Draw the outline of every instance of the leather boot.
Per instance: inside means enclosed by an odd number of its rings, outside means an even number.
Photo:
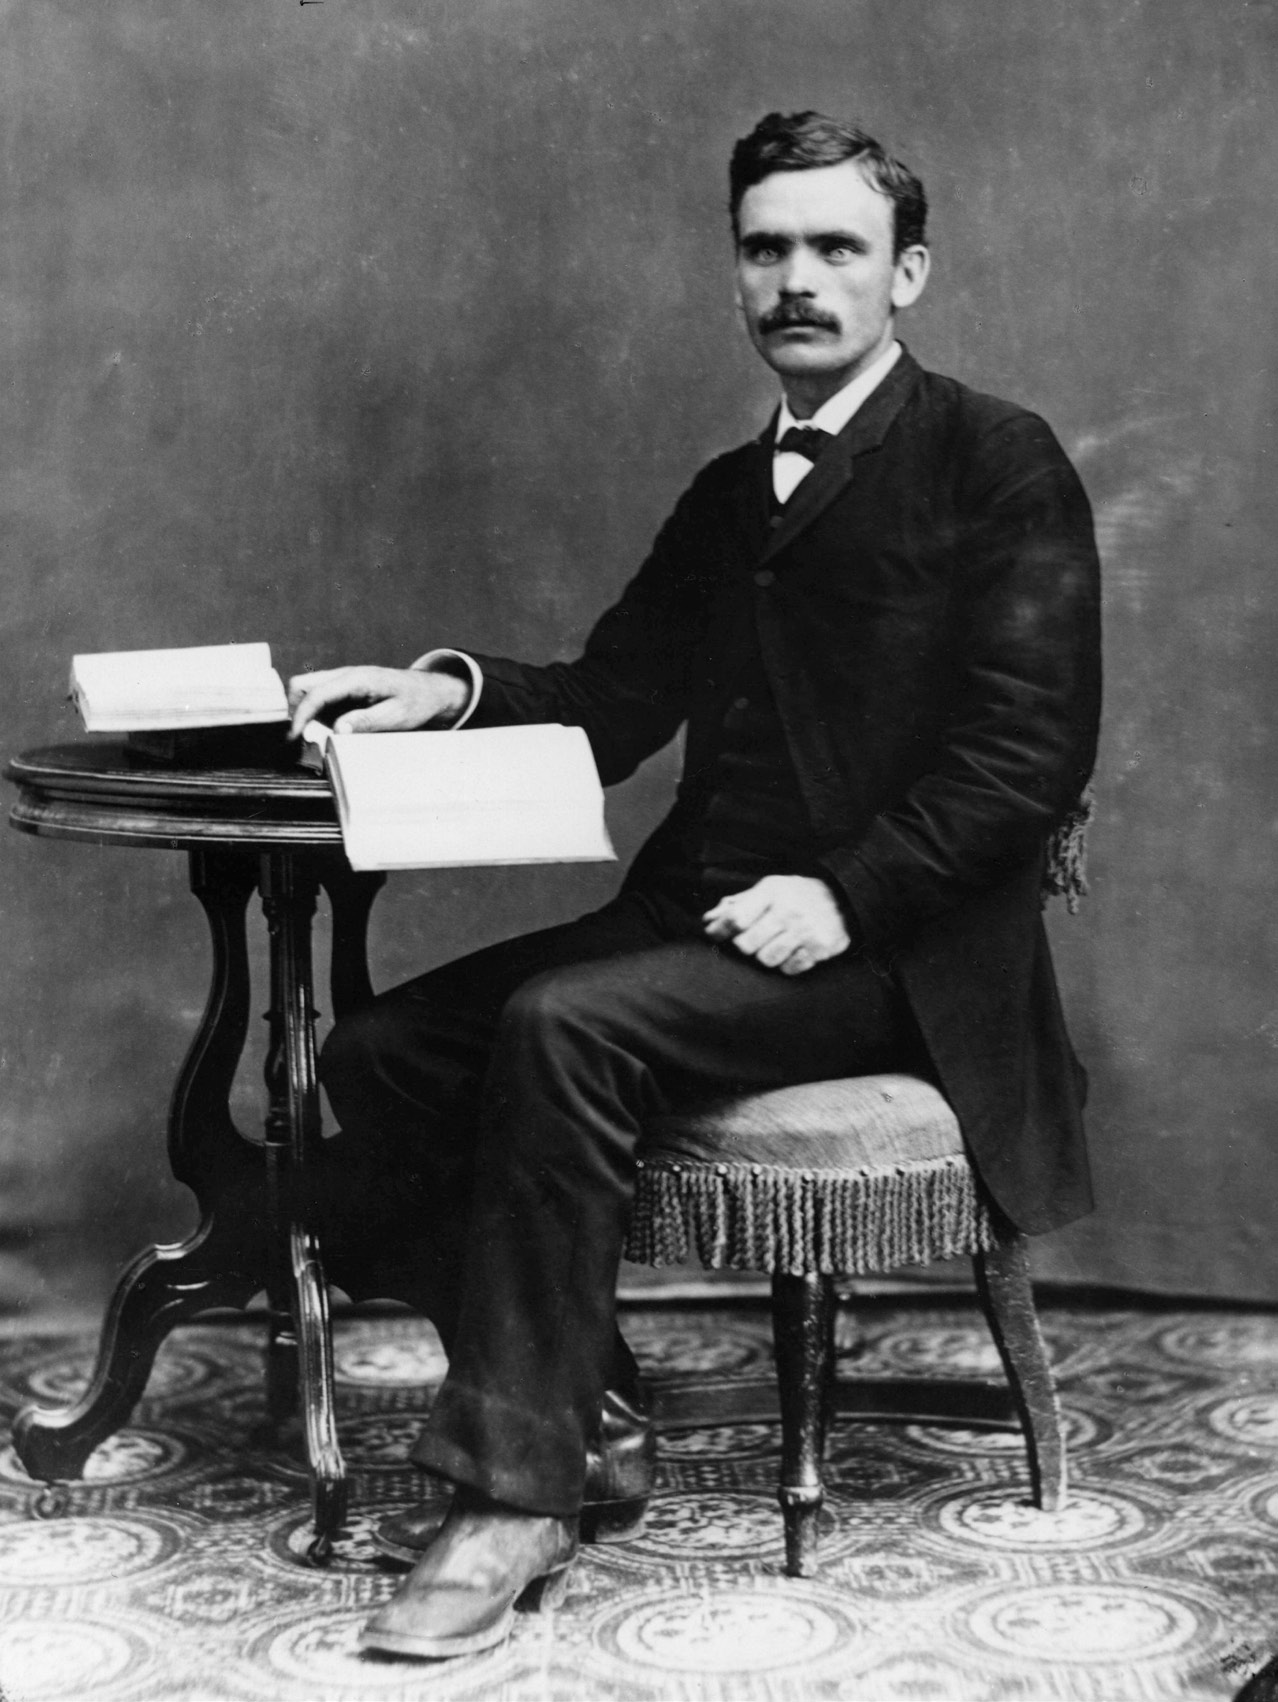
[[[655,1484],[657,1457],[657,1434],[639,1393],[625,1394],[615,1389],[604,1391],[598,1436],[588,1445],[581,1522],[581,1539],[587,1542],[620,1542],[641,1533],[649,1501]]]
[[[620,1542],[639,1534],[644,1527],[647,1505],[655,1483],[657,1449],[655,1430],[638,1397],[610,1389],[604,1394],[598,1438],[587,1448],[584,1496],[580,1519],[580,1537],[583,1542]],[[440,1528],[441,1514],[439,1501],[420,1502],[379,1522],[371,1539],[380,1553],[410,1564],[419,1561]]]
[[[462,1489],[439,1530],[394,1598],[366,1624],[359,1640],[363,1648],[418,1658],[437,1658],[476,1653],[502,1643],[512,1630],[516,1605],[534,1612],[556,1605],[563,1597],[567,1574],[578,1548],[576,1521],[530,1513],[496,1504]]]

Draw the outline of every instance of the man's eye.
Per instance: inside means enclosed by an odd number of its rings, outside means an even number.
[[[776,244],[747,245],[746,252],[747,261],[757,264],[772,264],[781,258],[784,252],[781,246]]]

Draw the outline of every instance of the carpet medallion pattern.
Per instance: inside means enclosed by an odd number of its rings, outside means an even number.
[[[359,1652],[358,1631],[401,1576],[371,1545],[376,1520],[423,1491],[405,1456],[445,1367],[431,1331],[407,1314],[342,1319],[335,1344],[341,1439],[352,1483],[352,1516],[330,1567],[309,1569],[306,1482],[295,1440],[265,1434],[259,1329],[236,1322],[189,1327],[169,1338],[132,1425],[97,1451],[60,1517],[38,1518],[39,1493],[8,1446],[0,1450],[0,1693],[6,1702],[589,1702],[1130,1702],[1232,1697],[1278,1648],[1278,1317],[1240,1312],[1165,1313],[1049,1307],[1043,1317],[1066,1408],[1073,1484],[1068,1508],[1048,1515],[1028,1505],[1024,1450],[1018,1435],[929,1425],[836,1424],[830,1440],[819,1576],[784,1578],[775,1488],[780,1436],[771,1423],[727,1424],[663,1435],[660,1483],[645,1530],[631,1543],[586,1549],[553,1616],[522,1615],[506,1648],[451,1663],[409,1663]],[[999,1375],[985,1326],[961,1301],[872,1307],[839,1319],[843,1374]],[[750,1307],[681,1312],[655,1306],[627,1314],[626,1331],[651,1377],[756,1378],[771,1367],[769,1319]],[[14,1337],[0,1343],[0,1393],[7,1417],[28,1399],[59,1406],[82,1388],[95,1356],[91,1339]]]

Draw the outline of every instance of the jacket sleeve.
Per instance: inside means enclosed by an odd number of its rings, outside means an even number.
[[[1099,570],[1089,504],[1076,474],[1043,420],[1020,413],[991,428],[977,444],[960,489],[953,613],[956,688],[929,763],[854,843],[838,845],[820,860],[870,948],[885,946],[1040,856],[1051,833],[1078,799],[1094,764],[1100,701]]]
[[[596,623],[578,660],[538,666],[493,656],[473,655],[483,674],[483,688],[470,726],[489,726],[519,722],[556,721],[585,728],[604,785],[624,780],[648,757],[670,740],[686,716],[695,688],[712,578],[700,481],[695,481],[659,533],[649,557],[618,600]]]

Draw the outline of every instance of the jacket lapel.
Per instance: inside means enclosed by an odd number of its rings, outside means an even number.
[[[745,549],[745,561],[752,564],[758,560],[767,543],[771,516],[771,463],[777,413],[759,437],[744,445],[741,451],[741,480],[738,500],[733,505],[732,514],[740,521]]]
[[[768,536],[760,559],[766,561],[784,549],[834,501],[853,479],[855,459],[879,447],[910,394],[921,369],[904,347],[900,358],[883,383],[879,385],[805,477]],[[771,426],[762,440],[770,458],[772,435]]]

